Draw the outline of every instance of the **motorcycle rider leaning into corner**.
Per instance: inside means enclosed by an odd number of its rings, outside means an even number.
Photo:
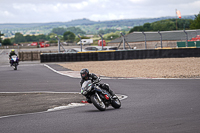
[[[83,81],[91,80],[93,82],[97,82],[97,84],[100,80],[96,75],[92,73],[90,74],[88,69],[85,68],[80,71],[81,78],[80,85],[83,86],[81,85],[85,82]],[[101,87],[103,89],[107,90],[111,95],[113,99],[116,98],[117,98],[117,97],[114,92],[110,89],[108,84],[104,83],[99,83],[99,87]],[[92,102],[87,98],[87,102],[90,103]]]
[[[16,54],[14,49],[12,49],[9,55],[10,65],[12,66],[13,65],[13,61],[11,60],[11,56],[16,55],[17,57],[17,54]],[[19,66],[19,59],[17,62]]]

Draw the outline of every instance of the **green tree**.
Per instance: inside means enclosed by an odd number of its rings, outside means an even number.
[[[27,35],[24,37],[27,42],[29,42],[33,41],[31,36],[29,35]]]
[[[136,26],[130,30],[129,33],[136,31],[143,31],[143,26]]]
[[[98,31],[98,34],[105,34],[105,31],[101,29],[101,30]]]
[[[75,35],[85,35],[86,33],[86,32],[82,30],[78,27],[69,27],[65,30],[73,32]]]
[[[189,29],[190,29],[190,26],[192,19],[178,19],[177,22],[177,26],[178,30]],[[172,19],[173,22],[176,23],[176,19]]]
[[[112,33],[108,33],[103,36],[106,40],[110,40],[115,39],[119,37],[120,37],[120,33],[118,32],[114,32],[116,33],[110,32]]]
[[[200,29],[200,11],[198,15],[195,15],[195,19],[192,21],[191,22],[190,28],[193,29]]]
[[[48,40],[52,43],[56,43],[57,41],[56,35],[57,37],[58,35],[54,33],[50,33],[49,35],[48,33],[48,37],[49,39]],[[60,38],[60,37],[59,36],[59,38]]]
[[[149,23],[145,23],[143,26],[143,30],[146,31],[151,31],[152,29],[151,24]]]
[[[58,35],[54,33],[50,33],[49,35],[48,33],[48,37],[51,39],[56,39],[55,35],[56,36]]]
[[[18,32],[19,33],[15,33],[15,38],[14,36],[15,43],[18,43],[25,42],[25,38],[22,34]]]
[[[31,41],[36,41],[34,42],[40,41],[36,38],[38,37],[34,35],[31,36]]]
[[[11,40],[9,39],[4,39],[2,43],[2,45],[12,45]]]
[[[162,20],[151,23],[146,23],[142,26],[136,26],[132,28],[129,32],[130,33],[136,31],[165,31],[176,30],[176,19],[165,19],[167,20]],[[178,19],[177,22],[177,26],[178,30],[189,29],[189,27],[191,19]]]
[[[68,42],[74,42],[76,36],[75,35],[73,32],[68,31],[63,34],[63,39],[67,41]]]
[[[175,30],[176,28],[176,26],[174,22],[170,20],[160,20],[162,21],[158,21],[154,23],[153,22],[151,26],[152,26],[153,31],[159,31],[157,30],[162,31],[166,31]]]
[[[3,33],[2,35],[0,30],[0,43],[2,43],[2,41],[1,36],[5,36],[4,35]]]
[[[65,28],[60,27],[58,28],[54,28],[52,29],[52,33],[54,33],[58,35],[62,35],[68,30]]]
[[[48,40],[47,36],[43,34],[41,34],[37,36],[37,38],[39,41],[42,40]]]

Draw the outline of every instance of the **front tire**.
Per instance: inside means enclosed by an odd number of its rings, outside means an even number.
[[[111,104],[113,108],[117,109],[121,107],[121,103],[119,99],[117,98],[115,99],[113,99],[111,103]]]
[[[17,64],[15,62],[14,66],[14,70],[17,70]]]
[[[104,103],[99,101],[96,95],[92,95],[91,98],[91,100],[93,104],[97,109],[101,111],[105,111],[106,109],[106,107]]]

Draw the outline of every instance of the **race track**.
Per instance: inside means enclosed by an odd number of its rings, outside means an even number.
[[[51,112],[46,112],[18,115],[0,118],[0,131],[3,133],[69,133],[75,132],[82,133],[94,132],[99,133],[105,132],[112,133],[121,133],[119,132],[128,133],[167,133],[171,132],[176,133],[181,133],[185,132],[190,133],[195,133],[200,131],[199,122],[200,124],[200,86],[200,79],[102,79],[103,82],[109,83],[112,90],[113,90],[118,94],[128,95],[127,99],[121,101],[123,106],[119,109],[114,109],[110,106],[106,111],[102,112],[98,111],[93,105],[89,105]],[[79,92],[80,88],[79,83],[80,79],[60,75],[47,68],[42,64],[31,64],[21,63],[17,71],[12,70],[8,65],[4,65],[0,66],[0,92],[48,91],[63,92]]]

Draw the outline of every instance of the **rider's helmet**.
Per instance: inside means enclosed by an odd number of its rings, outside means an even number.
[[[10,51],[13,53],[15,53],[15,50],[13,49]]]
[[[80,71],[81,78],[86,79],[87,79],[87,78],[89,75],[89,70],[85,68]]]

